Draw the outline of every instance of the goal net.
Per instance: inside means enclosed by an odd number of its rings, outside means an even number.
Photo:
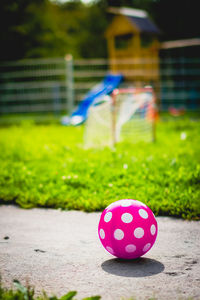
[[[116,89],[111,96],[107,96],[99,101],[94,103],[90,108],[88,118],[85,125],[85,133],[84,140],[86,148],[95,147],[103,147],[107,146],[112,147],[117,143],[123,141],[131,142],[144,141],[148,142],[154,140],[155,136],[155,98],[153,90],[151,87],[144,87],[146,88]]]

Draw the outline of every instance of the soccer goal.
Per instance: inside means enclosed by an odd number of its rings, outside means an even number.
[[[142,88],[115,89],[111,96],[107,96],[90,107],[88,118],[85,125],[85,134],[84,139],[86,148],[107,146],[112,147],[117,143],[123,141],[131,142],[146,141],[155,141],[155,103],[156,105],[154,90],[150,87],[146,87]]]

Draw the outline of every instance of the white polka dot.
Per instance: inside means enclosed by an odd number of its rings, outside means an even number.
[[[134,232],[134,236],[137,238],[142,238],[144,236],[144,232],[143,228],[139,227],[135,229]]]
[[[144,252],[148,251],[151,246],[151,245],[152,244],[148,243],[144,246],[143,251]]]
[[[139,210],[139,214],[142,218],[147,219],[148,217],[148,213],[145,211],[147,210],[141,209]]]
[[[147,208],[147,205],[146,205],[140,201],[136,200],[136,203],[143,206]]]
[[[105,237],[105,233],[103,229],[100,229],[100,232],[99,232],[101,239],[104,239]]]
[[[128,253],[131,253],[135,252],[136,248],[136,246],[132,244],[130,244],[125,247],[125,251]]]
[[[130,200],[126,199],[121,201],[121,206],[123,207],[127,207],[132,205],[133,204],[133,200]]]
[[[124,223],[128,223],[132,222],[133,218],[133,216],[129,213],[124,213],[123,215],[122,213],[121,219]]]
[[[116,229],[114,232],[114,238],[118,240],[122,240],[124,237],[124,232],[120,229]]]
[[[104,219],[105,222],[109,222],[111,220],[112,216],[112,212],[109,212],[105,214]]]
[[[112,254],[114,254],[114,252],[112,248],[108,246],[106,248],[108,251],[109,252]]]
[[[156,231],[156,226],[153,224],[152,223],[150,230],[152,235],[155,235]]]

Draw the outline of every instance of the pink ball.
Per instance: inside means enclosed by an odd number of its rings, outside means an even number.
[[[143,203],[139,201],[130,199],[124,199],[112,203],[102,212],[99,223],[98,230],[99,237],[102,244],[107,251],[113,255],[120,258],[127,259],[132,259],[137,258],[143,255],[149,251],[155,242],[157,234],[157,222],[153,213],[150,208]]]

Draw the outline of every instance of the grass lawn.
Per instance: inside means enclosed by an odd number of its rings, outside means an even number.
[[[72,209],[88,211],[101,211],[109,204],[114,201],[125,198],[137,199],[145,203],[153,210],[156,215],[166,215],[196,220],[200,218],[200,120],[192,121],[185,117],[183,119],[169,120],[164,122],[160,120],[157,126],[157,143],[150,143],[140,142],[136,144],[120,143],[114,152],[109,149],[99,150],[84,150],[82,146],[83,134],[83,127],[63,127],[57,124],[47,125],[36,125],[26,122],[20,126],[0,127],[0,203],[15,203],[25,208],[38,207],[48,207],[66,209]],[[181,140],[181,133],[186,133],[186,138]]]
[[[6,289],[2,287],[1,282],[0,283],[0,300],[73,300],[77,300],[73,297],[78,293],[75,291],[71,291],[64,295],[60,297],[60,298],[55,295],[51,296],[48,296],[45,291],[39,296],[35,296],[34,288],[30,287],[31,286],[26,287],[22,285],[19,281],[15,280],[14,279],[15,290],[11,289]],[[99,296],[92,296],[82,299],[83,300],[99,300],[102,298]]]

